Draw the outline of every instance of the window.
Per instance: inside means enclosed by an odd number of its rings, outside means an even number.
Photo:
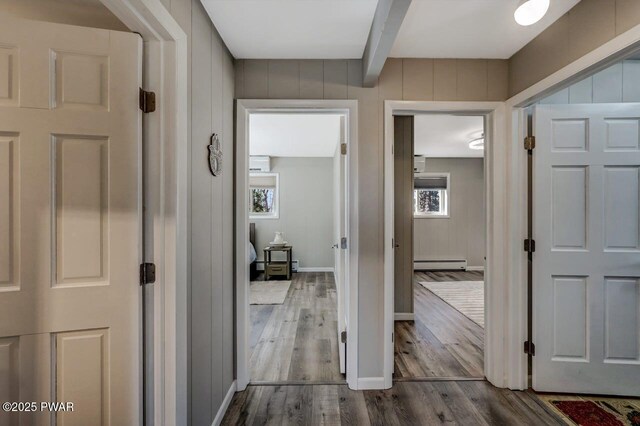
[[[249,208],[250,218],[254,219],[265,218],[269,218],[273,219],[278,218],[279,192],[279,176],[275,173],[251,173],[249,179]]]
[[[449,217],[449,174],[425,173],[418,173],[414,175],[414,217]]]

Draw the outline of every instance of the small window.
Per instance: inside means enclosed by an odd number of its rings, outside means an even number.
[[[278,174],[272,173],[251,173],[249,179],[249,211],[251,219],[268,218],[273,219],[278,218],[279,192],[279,183]]]
[[[418,173],[414,175],[414,217],[449,217],[449,174],[423,173]]]

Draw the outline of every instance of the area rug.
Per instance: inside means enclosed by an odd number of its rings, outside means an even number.
[[[457,310],[475,323],[484,328],[484,281],[443,281],[441,282],[420,282],[420,284]]]
[[[640,400],[598,397],[574,397],[551,395],[542,396],[538,395],[544,402],[569,425],[590,426],[640,426]]]
[[[283,304],[286,298],[291,283],[290,279],[289,281],[254,281],[250,282],[250,295],[249,299],[251,305],[266,305]]]

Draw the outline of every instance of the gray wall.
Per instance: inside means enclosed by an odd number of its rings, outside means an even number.
[[[414,218],[414,259],[419,260],[444,259],[466,259],[469,266],[484,266],[485,234],[484,175],[482,158],[427,158],[426,163],[426,172],[443,172],[450,173],[450,218]]]
[[[233,219],[233,112],[234,80],[233,59],[210,20],[199,0],[162,0],[189,36],[190,94],[190,202],[189,245],[190,273],[189,277],[190,303],[190,424],[195,426],[211,424],[234,378],[234,352]],[[206,154],[210,136],[214,132],[220,134],[223,153],[223,171],[221,176],[213,177],[209,171]]]
[[[557,92],[541,100],[540,104],[568,104],[601,103],[640,102],[640,60],[626,60],[615,64],[583,80]]]
[[[271,172],[279,174],[280,197],[279,202],[279,219],[251,219],[256,225],[256,248],[258,259],[263,260],[262,248],[272,241],[277,230],[283,232],[285,240],[293,246],[293,259],[299,260],[299,267],[310,268],[334,267],[333,236],[333,180],[333,158],[309,158],[271,157]]]
[[[359,216],[359,238],[360,258],[358,266],[359,276],[359,360],[358,377],[383,377],[383,371],[383,179],[383,112],[384,100],[492,100],[499,101],[507,99],[508,66],[506,60],[408,59],[389,58],[377,83],[373,88],[362,88],[362,62],[358,60],[242,60],[236,61],[236,97],[241,99],[269,98],[353,99],[358,100]]]
[[[577,5],[546,29],[509,59],[509,95],[512,96],[522,91],[619,35],[640,24],[640,0],[581,0]]]

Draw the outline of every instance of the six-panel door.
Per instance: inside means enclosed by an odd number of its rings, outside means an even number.
[[[535,107],[534,126],[536,145],[534,152],[533,236],[536,242],[536,251],[533,257],[533,319],[536,354],[533,358],[533,388],[538,391],[547,391],[640,396],[640,104],[587,104],[581,105],[543,105]]]
[[[16,413],[0,411],[0,425],[50,424],[55,419],[58,425],[132,425],[140,423],[140,289],[137,282],[140,236],[140,113],[136,105],[141,78],[141,40],[134,34],[4,18],[0,19],[0,401],[73,402],[73,412]]]

